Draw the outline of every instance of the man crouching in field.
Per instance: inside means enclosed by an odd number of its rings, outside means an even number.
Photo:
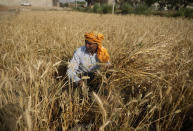
[[[89,78],[87,82],[88,83],[93,80],[96,73],[100,68],[100,63],[105,63],[109,64],[109,55],[106,49],[107,48],[102,47],[102,41],[104,38],[105,37],[101,34],[94,34],[92,31],[91,33],[87,33],[84,35],[85,39],[85,46],[82,46],[76,50],[73,56],[68,67],[67,74],[70,79],[73,82],[80,86],[82,86],[83,82],[82,77],[84,76],[88,76]],[[99,88],[97,87],[91,87],[92,89],[90,90],[95,90],[94,88]],[[95,89],[97,90],[99,89]]]

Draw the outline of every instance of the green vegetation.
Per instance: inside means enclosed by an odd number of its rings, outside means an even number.
[[[133,2],[125,0],[121,0],[118,4],[118,1],[115,5],[114,13],[117,14],[133,14],[152,15],[156,15],[170,17],[178,17],[193,18],[193,9],[191,8],[187,8],[187,6],[188,4],[192,5],[190,3],[182,3],[176,2],[178,3],[172,3],[168,1],[160,1],[158,2],[159,6],[158,7],[154,7],[153,4],[154,2],[155,4],[156,0],[150,0],[152,1],[145,0],[141,2]],[[97,13],[101,14],[112,13],[112,5],[109,5],[101,3],[96,3],[92,2],[94,3],[92,6],[90,5],[86,7],[82,6],[75,8],[75,10],[86,12]]]
[[[122,15],[123,14],[127,14],[135,12],[134,11],[134,9],[130,4],[126,3],[120,6],[122,7],[120,8],[121,10]]]
[[[101,5],[97,3],[91,8],[92,7],[84,7],[86,8],[82,7],[74,8],[76,10],[84,12],[98,13],[103,14],[111,13],[112,11],[112,5],[103,4]]]
[[[95,4],[93,8],[93,12],[98,13],[103,13],[102,8],[99,4]]]
[[[180,17],[189,18],[193,18],[193,9],[183,8],[177,11],[173,10],[163,11],[152,11],[151,14],[156,15],[170,17]]]

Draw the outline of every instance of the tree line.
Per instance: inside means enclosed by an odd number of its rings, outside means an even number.
[[[193,0],[114,0],[115,3],[121,5],[127,3],[133,6],[137,6],[139,4],[146,4],[147,6],[151,6],[156,3],[159,5],[159,9],[161,10],[162,9],[165,7],[169,8],[167,9],[179,10],[181,8],[185,8],[189,5],[193,4]],[[102,3],[105,1],[103,0],[84,0],[86,1],[88,6],[94,5],[96,3]]]

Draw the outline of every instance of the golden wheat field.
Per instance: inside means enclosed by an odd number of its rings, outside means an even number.
[[[178,18],[169,18],[153,16],[117,15],[105,15],[84,13],[65,11],[26,11],[10,16],[8,15],[0,16],[0,126],[1,130],[18,130],[31,131],[40,130],[44,131],[62,130],[64,131],[69,130],[74,131],[78,130],[103,131],[164,131],[171,130],[175,131],[192,130],[193,120],[193,20]],[[102,68],[96,79],[100,79],[99,85],[100,91],[91,97],[87,97],[87,85],[82,86],[84,97],[80,100],[80,89],[73,89],[71,85],[66,78],[65,69],[76,48],[84,44],[84,33],[94,31],[103,33],[105,38],[103,44],[109,51],[111,58],[111,66]]]

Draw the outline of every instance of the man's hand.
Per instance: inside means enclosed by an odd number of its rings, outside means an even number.
[[[83,80],[79,80],[81,81],[78,81],[78,86],[81,86],[82,88],[83,84]]]

